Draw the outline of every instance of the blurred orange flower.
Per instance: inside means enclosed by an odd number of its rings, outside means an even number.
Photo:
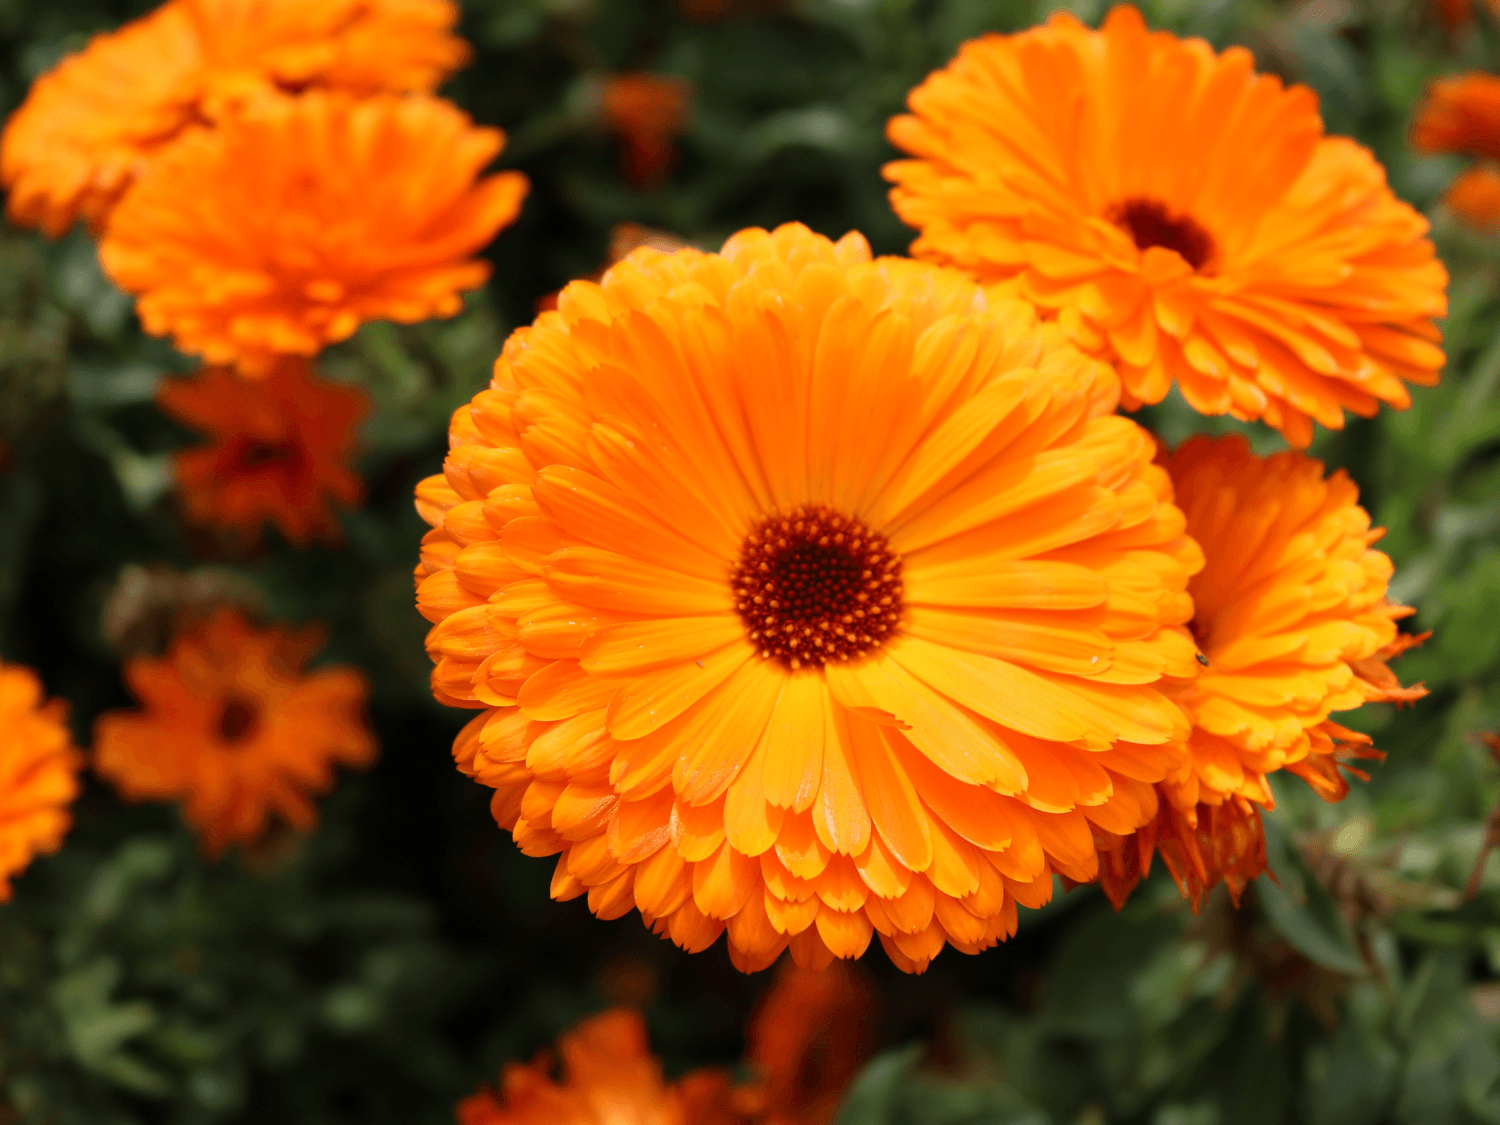
[[[1155,823],[1102,863],[1104,887],[1119,904],[1149,866],[1153,842],[1186,894],[1195,901],[1222,878],[1235,896],[1266,864],[1258,808],[1274,804],[1265,776],[1282,768],[1303,778],[1326,800],[1340,800],[1349,790],[1342,772],[1353,758],[1377,757],[1368,737],[1333,722],[1329,715],[1374,701],[1407,702],[1426,694],[1422,687],[1403,689],[1385,663],[1417,640],[1398,632],[1395,622],[1414,611],[1390,602],[1385,593],[1393,568],[1388,556],[1369,547],[1384,532],[1372,529],[1353,482],[1341,471],[1325,478],[1322,464],[1296,451],[1258,458],[1241,436],[1189,439],[1166,461],[1190,534],[1203,548],[1206,564],[1188,586],[1195,606],[1191,629],[1201,650],[1201,674],[1181,684],[1179,700],[1193,722],[1186,761],[1157,787],[1164,797]]]
[[[748,1029],[745,1060],[762,1076],[760,1115],[755,1119],[762,1125],[832,1125],[847,1089],[869,1055],[873,1001],[871,990],[857,970],[843,962],[835,962],[820,972],[784,964],[774,987],[762,998]]]
[[[374,761],[377,746],[362,715],[369,689],[361,672],[337,666],[304,672],[308,659],[322,644],[321,629],[255,628],[234,609],[221,609],[205,622],[178,636],[163,658],[139,656],[126,663],[124,676],[143,709],[105,713],[96,723],[94,768],[131,800],[181,800],[186,818],[198,830],[206,852],[217,856],[229,845],[255,842],[276,816],[297,830],[309,830],[317,821],[311,797],[332,787],[334,766],[365,767]]]
[[[44,701],[41,682],[32,669],[0,662],[0,902],[12,897],[11,878],[26,868],[36,855],[57,851],[72,822],[68,808],[79,792],[78,774],[83,758],[74,747],[67,724],[67,706],[63,700]]]
[[[653,186],[665,176],[676,156],[674,137],[685,129],[692,95],[692,86],[683,79],[643,73],[614,75],[606,81],[601,97],[602,110],[610,127],[620,134],[623,144],[623,167],[628,178],[635,184],[646,187]]]
[[[1500,229],[1500,169],[1490,164],[1481,164],[1466,170],[1454,179],[1444,196],[1444,201],[1461,219],[1478,229],[1488,231]]]
[[[1468,73],[1435,80],[1428,85],[1423,98],[1416,110],[1411,131],[1411,143],[1417,151],[1425,153],[1458,153],[1500,159],[1500,76],[1479,72]]]
[[[80,217],[99,227],[113,203],[159,149],[195,121],[216,117],[224,105],[253,90],[274,87],[295,90],[319,84],[358,92],[432,90],[467,58],[467,46],[450,32],[460,13],[452,0],[175,0],[114,32],[96,36],[82,52],[70,56],[35,82],[27,99],[7,124],[0,150],[0,179],[9,191],[9,218],[60,236]]]
[[[364,484],[348,465],[360,423],[369,411],[369,397],[357,386],[319,381],[304,359],[281,360],[264,379],[252,383],[225,369],[206,369],[190,378],[165,381],[157,395],[158,405],[172,418],[207,435],[209,443],[181,450],[174,457],[174,469],[186,516],[193,523],[226,529],[246,539],[256,539],[264,520],[275,524],[292,544],[302,545],[317,537],[336,538],[341,530],[328,504],[329,498],[349,507],[360,503]]]
[[[268,94],[247,101],[224,115],[215,128],[192,128],[154,161],[115,209],[100,247],[100,259],[115,282],[139,297],[138,310],[147,332],[173,336],[180,349],[256,377],[266,375],[279,355],[312,356],[328,343],[346,339],[365,321],[381,318],[406,323],[459,312],[462,291],[483,284],[491,267],[475,256],[518,212],[528,181],[518,172],[479,175],[504,145],[501,130],[477,127],[451,103],[424,95],[355,98],[338,92],[314,91],[295,97]]]
[[[874,259],[857,233],[834,242],[791,224],[735,234],[720,252],[637,250],[595,283],[572,282],[553,311],[510,336],[490,388],[453,415],[445,472],[417,486],[417,508],[430,525],[417,573],[437,699],[482,711],[454,743],[459,768],[495,790],[491,811],[527,855],[559,855],[551,891],[612,919],[638,907],[649,926],[693,952],[727,933],[733,963],[747,972],[769,967],[786,948],[805,967],[863,955],[876,934],[897,966],[919,972],[948,945],[975,954],[1015,932],[1018,906],[1048,901],[1054,870],[1085,882],[1098,873],[1091,823],[1124,833],[1149,822],[1187,721],[1155,684],[1194,670],[1186,576],[1200,564],[1148,433],[1113,413],[1119,384],[1107,366],[1084,357],[1022,302],[992,297],[959,272],[904,259]]]
[[[717,1070],[696,1070],[674,1083],[665,1082],[659,1061],[650,1053],[644,1021],[633,1011],[618,1008],[589,1019],[563,1037],[559,1044],[562,1068],[561,1080],[553,1080],[551,1056],[544,1054],[531,1064],[510,1063],[503,1071],[500,1090],[483,1088],[459,1104],[456,1115],[459,1125],[740,1125],[748,1119],[738,1110],[739,1097],[726,1074]]]
[[[890,140],[915,158],[886,165],[895,211],[919,232],[912,254],[963,268],[987,284],[1000,283],[1045,307],[1078,346],[1118,366],[1126,408],[1160,401],[1174,382],[1196,410],[1271,423],[1297,447],[1309,444],[1313,421],[1341,429],[1346,409],[1370,417],[1380,405],[1409,406],[1408,384],[1434,385],[1444,362],[1436,320],[1446,314],[1446,271],[1434,252],[1423,217],[1394,196],[1372,154],[1349,139],[1325,136],[1313,91],[1253,72],[1253,58],[1240,47],[1217,54],[1204,42],[1148,30],[1136,9],[1121,5],[1094,32],[1066,13],[1019,35],[991,35],[966,43],[950,66],[929,76],[909,97],[910,113],[889,122]]]

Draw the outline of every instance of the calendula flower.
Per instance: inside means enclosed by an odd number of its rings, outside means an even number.
[[[1266,864],[1258,808],[1274,804],[1266,775],[1284,769],[1301,777],[1328,801],[1347,795],[1349,759],[1380,756],[1368,736],[1343,727],[1330,716],[1375,701],[1406,703],[1425,695],[1423,687],[1402,688],[1385,662],[1417,641],[1398,632],[1395,622],[1414,612],[1387,599],[1392,561],[1370,545],[1382,535],[1359,505],[1356,485],[1341,471],[1325,478],[1322,464],[1296,451],[1258,458],[1241,436],[1189,439],[1166,461],[1190,534],[1201,546],[1207,562],[1189,584],[1195,607],[1190,627],[1201,649],[1201,675],[1180,685],[1179,700],[1193,723],[1186,760],[1157,787],[1163,796],[1157,821],[1104,863],[1103,883],[1119,904],[1149,866],[1153,843],[1186,893],[1196,901],[1222,878],[1235,896]]]
[[[1090,881],[1098,870],[1090,824],[1128,831],[1155,815],[1155,790],[1188,727],[1154,682],[1193,668],[1185,579],[1199,562],[1146,432],[1114,412],[1118,382],[1017,301],[993,300],[958,272],[902,259],[874,260],[857,233],[833,243],[797,225],[734,235],[720,252],[638,250],[596,284],[573,282],[552,311],[509,338],[490,388],[454,415],[445,473],[418,486],[418,509],[434,528],[424,540],[418,592],[440,701],[483,710],[454,745],[459,767],[496,790],[491,810],[527,855],[560,854],[551,891],[612,919],[638,907],[648,923],[690,951],[705,948],[727,929],[732,958],[744,970],[768,967],[787,946],[803,966],[862,955],[876,932],[897,965],[919,971],[948,943],[975,953],[1015,931],[1017,905],[1047,901],[1053,871]]]
[[[1461,219],[1483,230],[1500,226],[1500,172],[1493,162],[1500,159],[1500,76],[1475,72],[1431,82],[1413,120],[1411,139],[1414,148],[1423,153],[1458,153],[1480,157],[1482,161],[1454,178],[1443,199]]]
[[[1481,230],[1490,231],[1500,228],[1500,169],[1490,164],[1481,164],[1466,170],[1455,178],[1444,195],[1444,201],[1451,210],[1467,223]]]
[[[912,254],[961,267],[985,283],[1002,283],[1048,309],[1075,343],[1118,367],[1126,408],[1160,401],[1173,383],[1200,412],[1266,420],[1299,447],[1310,442],[1312,420],[1339,429],[1346,409],[1369,417],[1383,404],[1409,406],[1407,383],[1433,385],[1445,360],[1435,320],[1446,314],[1446,273],[1426,236],[1427,221],[1392,194],[1373,155],[1349,139],[1326,137],[1313,92],[1254,72],[1252,56],[1238,47],[1216,54],[1206,43],[1148,31],[1136,9],[1122,5],[1094,32],[1063,12],[1036,29],[970,41],[948,67],[929,76],[909,97],[910,114],[891,120],[889,139],[915,158],[886,166],[896,213],[921,232]]]
[[[336,538],[341,529],[328,504],[331,499],[349,507],[360,503],[364,484],[349,466],[359,425],[370,409],[369,397],[356,386],[324,382],[313,376],[305,360],[292,358],[280,361],[264,379],[252,382],[224,369],[207,369],[190,378],[169,380],[158,390],[157,403],[172,418],[207,435],[209,443],[180,450],[174,457],[174,470],[186,517],[194,523],[223,529],[247,539],[256,539],[264,522],[272,522],[292,544],[302,545],[317,537]]]
[[[345,339],[364,321],[382,319],[408,323],[459,312],[462,291],[484,283],[490,266],[475,256],[517,213],[528,183],[519,172],[479,175],[504,146],[501,130],[475,127],[467,115],[448,102],[424,95],[355,97],[317,90],[298,96],[262,95],[226,112],[213,128],[192,128],[158,156],[115,209],[100,248],[101,263],[120,287],[138,296],[138,312],[148,333],[173,336],[179,348],[217,365],[235,364],[244,375],[264,376],[282,355],[313,356],[326,344]]]
[[[45,701],[40,680],[31,669],[0,662],[0,902],[12,898],[11,878],[25,869],[36,855],[56,852],[71,825],[69,807],[79,792],[77,776],[83,759],[73,745],[67,722],[67,706],[62,700]]]
[[[696,1070],[674,1083],[664,1081],[661,1064],[650,1052],[645,1025],[638,1013],[618,1008],[589,1019],[560,1039],[561,1077],[554,1080],[552,1059],[545,1054],[532,1064],[510,1064],[503,1071],[500,1090],[483,1088],[459,1104],[456,1115],[459,1125],[743,1125],[747,1120],[736,1108],[736,1092],[725,1073],[717,1070]]]
[[[628,178],[639,186],[652,186],[661,180],[676,157],[674,137],[685,128],[692,87],[682,79],[652,74],[630,73],[616,75],[607,80],[601,93],[601,107],[606,121],[620,136],[623,143],[623,167]]]
[[[230,844],[254,842],[276,816],[296,830],[308,830],[317,822],[312,797],[332,787],[334,766],[364,767],[373,762],[377,747],[362,715],[369,689],[362,674],[346,666],[305,671],[306,662],[322,643],[320,629],[255,628],[235,610],[225,608],[176,638],[163,658],[139,656],[126,663],[124,676],[142,709],[105,713],[96,724],[94,766],[131,800],[181,800],[186,819],[197,829],[207,852],[218,855]]]
[[[761,1000],[747,1030],[746,1062],[761,1076],[757,1121],[762,1125],[832,1125],[847,1090],[868,1057],[873,1000],[870,988],[854,969],[839,961],[820,972],[784,964],[773,989]]]
[[[9,191],[10,220],[59,236],[81,217],[98,228],[116,200],[161,148],[197,120],[216,117],[226,103],[265,88],[297,90],[318,84],[366,95],[382,91],[432,90],[468,57],[466,45],[451,33],[459,12],[452,0],[175,0],[114,32],[95,36],[83,51],[70,56],[35,82],[25,102],[8,122],[0,149],[0,180]]]

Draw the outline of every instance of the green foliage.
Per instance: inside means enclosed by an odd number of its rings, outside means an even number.
[[[447,756],[458,717],[432,704],[409,576],[422,526],[410,509],[411,486],[441,463],[447,415],[480,387],[507,331],[531,319],[537,298],[600,267],[614,223],[641,222],[710,246],[739,227],[799,219],[831,236],[858,227],[880,252],[900,252],[910,238],[885,205],[883,124],[912,85],[975,33],[1024,27],[1044,13],[1028,0],[739,0],[722,19],[692,19],[665,0],[466,0],[464,29],[477,55],[448,91],[479,119],[510,131],[503,163],[526,170],[534,186],[521,220],[492,247],[495,278],[455,320],[407,328],[373,324],[321,360],[326,376],[363,383],[376,401],[361,460],[370,503],[346,516],[343,547],[295,551],[274,539],[252,555],[218,556],[184,528],[172,500],[169,454],[189,439],[151,405],[159,378],[190,365],[137,328],[127,299],[104,280],[82,231],[54,244],[9,230],[0,243],[0,534],[0,655],[39,667],[51,692],[70,699],[81,744],[100,710],[129,703],[99,624],[101,607],[126,563],[224,566],[258,587],[272,616],[329,624],[329,658],[358,663],[373,679],[383,764],[325,800],[318,834],[212,863],[168,808],[125,808],[100,787],[86,794],[64,852],[36,863],[0,914],[0,1121],[101,1125],[274,1121],[296,1124],[449,1121],[455,1099],[612,998],[610,966],[643,963],[661,982],[650,1007],[655,1043],[673,1069],[738,1057],[742,1022],[764,980],[738,977],[720,948],[691,958],[645,934],[635,918],[605,924],[547,898],[548,865],[517,856]],[[1372,706],[1353,721],[1391,755],[1342,805],[1324,805],[1299,785],[1281,785],[1270,845],[1278,882],[1258,881],[1238,914],[1217,899],[1195,918],[1159,873],[1118,916],[1090,889],[1027,916],[1016,940],[976,959],[946,952],[924,978],[905,978],[871,955],[884,996],[883,1049],[850,1092],[840,1125],[1207,1125],[1500,1123],[1500,861],[1490,858],[1474,901],[1461,901],[1500,775],[1475,733],[1500,728],[1500,243],[1462,230],[1435,202],[1459,162],[1411,155],[1404,142],[1411,108],[1428,77],[1500,61],[1500,36],[1490,23],[1447,37],[1418,2],[1280,4],[1269,0],[1155,0],[1142,6],[1156,25],[1252,48],[1263,66],[1318,89],[1330,128],[1354,134],[1380,155],[1398,192],[1431,212],[1453,281],[1443,385],[1414,393],[1414,407],[1319,437],[1316,453],[1354,475],[1399,567],[1393,591],[1435,637],[1398,666],[1433,694],[1406,711]],[[596,107],[605,75],[630,68],[683,76],[697,92],[677,167],[657,190],[631,187]],[[30,80],[89,35],[143,10],[114,0],[0,0],[0,105],[16,105]],[[1196,429],[1244,428],[1263,451],[1280,443],[1264,429],[1201,419],[1173,399],[1144,416],[1170,442]],[[1071,9],[1094,20],[1104,5],[1080,0]]]

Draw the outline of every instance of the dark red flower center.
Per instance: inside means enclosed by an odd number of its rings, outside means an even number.
[[[901,562],[884,538],[856,520],[822,506],[810,505],[762,520],[747,536],[731,575],[737,610],[761,656],[793,670],[851,659],[880,646],[899,625],[903,612]]]
[[[295,459],[297,450],[289,443],[277,443],[251,440],[247,442],[240,456],[241,465],[247,469],[263,468],[275,464],[287,463]]]
[[[252,701],[236,695],[228,695],[223,702],[218,719],[217,728],[220,739],[227,744],[233,746],[247,739],[259,725],[260,717],[258,706]]]
[[[1190,217],[1173,215],[1164,204],[1150,199],[1130,199],[1117,204],[1107,212],[1107,218],[1130,235],[1138,249],[1143,251],[1154,246],[1175,251],[1196,270],[1200,270],[1211,260],[1215,248],[1212,236]]]

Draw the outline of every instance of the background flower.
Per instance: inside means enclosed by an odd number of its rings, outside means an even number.
[[[459,312],[462,291],[484,283],[490,266],[473,256],[515,217],[526,190],[526,177],[514,172],[479,175],[504,146],[498,129],[478,128],[452,104],[425,96],[356,98],[315,90],[296,97],[265,95],[242,104],[211,128],[190,131],[157,159],[115,211],[100,247],[100,258],[111,278],[138,297],[138,310],[147,332],[172,336],[180,349],[264,377],[279,356],[313,356],[326,344],[348,338],[365,320],[386,319],[409,323]]]
[[[676,156],[674,137],[685,129],[692,92],[691,86],[680,78],[649,74],[627,73],[612,76],[605,82],[601,94],[601,108],[608,125],[619,134],[623,144],[622,163],[628,177],[639,186],[652,187],[664,177]]]
[[[1238,47],[1216,55],[1204,43],[1148,31],[1136,9],[1120,5],[1095,32],[1064,13],[1023,34],[976,39],[909,95],[910,114],[890,121],[890,140],[915,158],[887,165],[896,213],[922,233],[911,248],[916,256],[960,266],[986,282],[1003,281],[1050,310],[1076,344],[1119,365],[1127,408],[1160,401],[1174,382],[1197,411],[1269,422],[1298,447],[1310,443],[1313,420],[1338,430],[1347,411],[1372,416],[1382,403],[1401,410],[1411,403],[1405,383],[1434,384],[1444,361],[1435,320],[1446,313],[1446,272],[1434,254],[1423,218],[1393,195],[1371,153],[1345,138],[1325,137],[1313,92],[1253,73],[1251,55]]]
[[[69,808],[79,790],[77,775],[81,762],[68,730],[66,704],[60,700],[44,701],[40,681],[30,668],[0,663],[0,903],[13,897],[10,879],[25,869],[36,855],[57,851],[71,824]]]

